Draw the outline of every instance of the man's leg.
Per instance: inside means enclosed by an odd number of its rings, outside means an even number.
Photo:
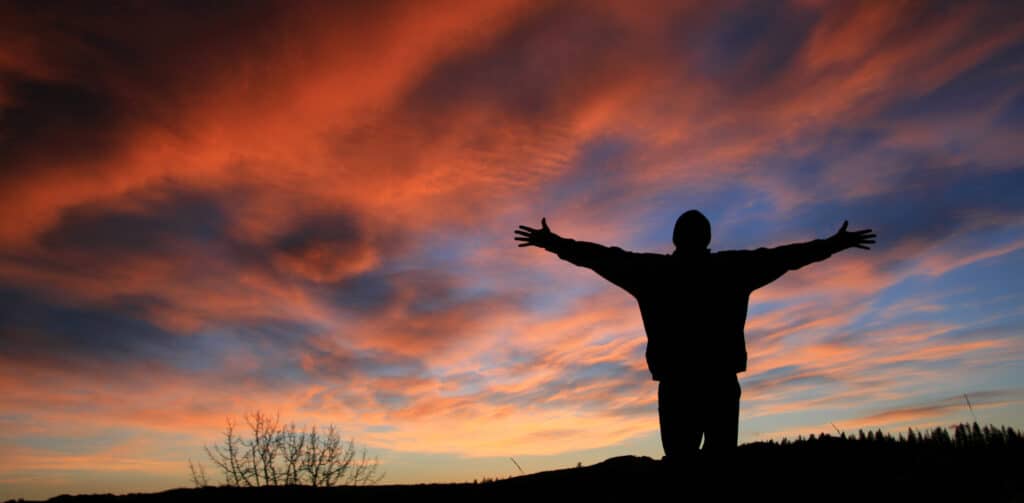
[[[687,393],[689,387],[686,382],[670,382],[660,381],[658,389],[658,405],[661,436],[663,447],[667,462],[685,462],[695,457],[700,447],[701,435],[692,406],[687,408],[688,394],[692,401],[692,394]]]
[[[706,411],[705,431],[703,451],[709,455],[729,455],[736,448],[738,437],[739,404],[741,392],[738,377],[733,376],[719,380],[709,386],[707,390],[711,393],[707,401],[708,407]]]

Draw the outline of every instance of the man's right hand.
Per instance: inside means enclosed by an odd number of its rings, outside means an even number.
[[[515,231],[515,240],[521,242],[518,247],[533,246],[537,246],[549,250],[562,239],[552,232],[546,223],[546,218],[542,218],[542,227],[539,229],[529,227],[521,224]]]
[[[852,247],[860,248],[867,250],[871,248],[868,245],[874,244],[876,236],[872,230],[868,229],[856,231],[847,231],[848,221],[844,221],[843,225],[834,235],[829,238],[840,251]]]

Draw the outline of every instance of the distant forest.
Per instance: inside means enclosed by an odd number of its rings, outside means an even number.
[[[982,427],[976,422],[972,424],[961,423],[949,428],[938,427],[927,431],[916,431],[911,428],[895,436],[890,433],[884,433],[880,430],[867,432],[860,430],[854,435],[848,435],[843,431],[837,436],[825,433],[816,436],[812,434],[807,438],[799,437],[793,441],[785,438],[778,442],[774,440],[744,444],[741,449],[770,449],[774,447],[789,447],[797,449],[806,449],[825,448],[832,450],[838,447],[877,447],[910,448],[917,450],[930,447],[940,449],[954,448],[963,449],[984,449],[988,451],[1004,449],[1015,450],[1024,448],[1024,439],[1018,431],[1011,427],[986,425]]]

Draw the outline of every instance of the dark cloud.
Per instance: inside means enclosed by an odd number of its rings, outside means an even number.
[[[935,243],[960,232],[1004,225],[998,217],[1024,214],[1024,200],[1016,196],[1018,187],[1024,186],[1024,173],[1018,170],[993,173],[972,173],[969,168],[958,174],[932,170],[925,164],[918,168],[909,170],[902,178],[894,181],[894,186],[899,188],[900,197],[865,201],[859,212],[874,221],[883,222],[877,227],[884,228],[892,237],[892,245],[914,239]],[[985,218],[994,218],[986,223]]]
[[[340,308],[368,315],[377,315],[384,309],[393,305],[397,300],[397,290],[392,280],[393,274],[373,271],[353,276],[323,288],[325,297]]]
[[[1007,314],[1007,317],[994,323],[982,323],[969,327],[955,329],[932,337],[935,342],[982,341],[993,340],[1011,340],[1021,334],[1024,329],[1024,319],[1019,315]]]
[[[486,297],[487,293],[475,295],[459,288],[459,275],[439,270],[416,268],[395,271],[377,270],[348,278],[325,289],[337,306],[356,312],[367,314],[375,314],[384,309],[400,309],[415,316],[443,315],[447,311],[460,308],[462,304]]]
[[[329,243],[343,243],[358,242],[364,239],[364,233],[353,215],[347,214],[333,214],[329,215],[318,215],[308,218],[289,229],[287,233],[279,238],[273,247],[286,253],[300,253],[311,245],[324,242]]]
[[[32,162],[32,169],[60,166],[69,161],[99,161],[119,147],[118,135],[126,120],[115,97],[87,86],[72,83],[50,82],[0,74],[9,105],[0,104],[0,170],[0,180],[26,175],[26,163]]]
[[[612,69],[604,66],[617,63],[609,56],[620,51],[628,33],[617,21],[602,13],[576,10],[566,4],[549,8],[528,18],[488,46],[466,51],[434,67],[431,72],[408,97],[408,105],[414,109],[422,107],[433,112],[439,109],[476,105],[499,111],[506,120],[514,118],[534,120],[557,115],[575,102],[571,95],[588,92],[609,74]]]
[[[63,365],[72,368],[79,365],[101,363],[115,367],[125,362],[160,361],[170,358],[181,349],[180,340],[173,335],[147,322],[114,310],[98,309],[94,307],[84,308],[49,303],[27,292],[5,288],[0,291],[0,333],[6,358],[23,359]]]
[[[393,350],[432,353],[456,347],[461,339],[478,335],[479,327],[491,317],[520,309],[526,299],[521,293],[504,291],[500,288],[482,287],[473,283],[473,278],[459,271],[449,271],[442,267],[387,270],[401,264],[388,264],[373,272],[356,276],[335,284],[324,290],[334,306],[363,323],[365,336],[368,341],[377,340]]]
[[[676,41],[679,51],[704,78],[711,78],[723,92],[722,96],[734,99],[755,93],[786,74],[791,60],[797,55],[819,19],[821,13],[813,9],[780,8],[777,4],[756,2],[747,2],[739,9],[709,9],[703,23],[695,24],[692,15],[680,20],[680,25],[672,30],[672,36]]]
[[[381,259],[378,244],[374,243],[351,214],[339,213],[313,215],[293,226],[270,247],[270,253],[282,268],[293,274],[315,282],[335,282],[377,267]]]
[[[17,55],[0,66],[0,87],[5,93],[0,105],[0,158],[7,178],[54,170],[81,175],[83,171],[114,171],[118,167],[96,162],[113,156],[141,128],[164,128],[179,134],[187,134],[188,108],[194,106],[198,91],[205,90],[231,68],[237,53],[264,48],[275,35],[275,2],[162,3],[86,5],[74,2],[8,2],[2,8],[0,26]]]
[[[412,402],[412,398],[398,393],[378,391],[374,393],[374,397],[378,404],[389,410],[392,410],[404,408]]]
[[[819,319],[821,313],[812,310],[806,314],[798,313],[794,316],[789,318],[783,323],[763,328],[746,329],[744,334],[748,345],[754,345],[763,343],[767,341],[772,341],[796,331],[803,327],[811,325]]]
[[[70,208],[63,212],[57,224],[39,237],[39,243],[49,251],[67,256],[83,255],[94,259],[108,261],[116,254],[167,255],[181,244],[210,244],[224,241],[227,237],[228,215],[215,195],[181,189],[165,189],[157,188],[119,199],[120,206],[101,203],[89,203]]]
[[[790,387],[815,386],[822,386],[837,382],[837,378],[826,371],[821,369],[808,369],[795,365],[787,365],[762,372],[743,380],[743,388],[751,392],[758,393],[765,391],[777,392]]]
[[[5,288],[0,293],[0,342],[5,346],[5,358],[11,358],[10,364],[32,362],[41,368],[57,366],[69,372],[85,372],[92,376],[115,378],[120,373],[138,369],[139,364],[149,366],[154,373],[204,374],[213,382],[259,382],[263,389],[277,389],[308,381],[296,354],[314,328],[297,322],[268,319],[250,320],[250,326],[239,326],[188,335],[175,334],[147,321],[155,305],[163,303],[159,298],[120,296],[102,305],[76,306],[58,304],[31,293]],[[241,347],[244,353],[261,355],[262,363],[255,369],[230,369],[224,362],[230,355],[239,353]],[[374,368],[372,361],[366,361],[356,370],[363,371]]]
[[[525,408],[577,408],[607,412],[607,401],[609,397],[640,396],[650,391],[650,376],[648,370],[635,368],[619,362],[603,362],[592,364],[572,364],[561,369],[556,377],[539,384],[525,392],[512,393],[489,391],[481,399],[496,405],[506,405],[510,404]]]
[[[875,248],[880,251],[902,249],[906,254],[875,265],[880,272],[901,273],[918,263],[927,249],[953,239],[961,246],[971,247],[970,234],[1000,228],[1024,214],[1024,200],[1018,197],[1019,187],[1024,186],[1024,172],[1019,170],[991,171],[967,165],[951,169],[947,166],[936,166],[934,157],[921,153],[891,153],[892,158],[878,162],[898,163],[901,169],[883,181],[887,186],[870,195],[841,201],[829,200],[804,205],[792,212],[793,218],[780,226],[784,229],[791,227],[822,229],[829,232],[848,219],[852,228],[870,228],[886,238]],[[848,174],[850,184],[862,183],[857,171]],[[757,233],[779,230],[761,228]],[[761,242],[773,243],[770,237]]]
[[[991,57],[929,92],[894,102],[879,112],[879,118],[899,124],[903,121],[923,118],[939,121],[955,120],[952,117],[970,117],[993,106],[1001,108],[1001,102],[1009,96],[1020,95],[1019,84],[1023,70],[1013,66],[1024,57],[1024,44],[1013,44],[995,53]],[[1012,112],[1006,115],[1020,118],[1021,114]],[[948,140],[955,141],[956,137]]]
[[[622,205],[635,193],[636,188],[630,180],[630,172],[622,167],[632,165],[642,154],[640,146],[625,138],[609,137],[599,137],[582,144],[564,172],[545,187],[544,195],[546,200],[557,201],[572,201],[575,207],[596,219],[605,218],[612,219],[621,214]],[[587,176],[579,176],[584,172]]]
[[[471,371],[445,375],[442,382],[449,382],[454,383],[460,386],[473,386],[485,383],[487,379],[487,377],[479,372]]]
[[[308,349],[305,355],[309,360],[309,370],[313,375],[334,379],[343,379],[355,376],[363,376],[373,378],[410,378],[424,375],[427,367],[424,362],[420,359],[388,352],[375,350],[339,350],[331,352],[315,349]]]

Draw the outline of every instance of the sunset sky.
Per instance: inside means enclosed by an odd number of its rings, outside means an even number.
[[[848,218],[851,229],[874,228],[879,242],[872,251],[850,250],[786,276],[752,295],[746,333],[750,368],[742,375],[740,443],[840,430],[927,428],[974,420],[962,396],[968,393],[979,422],[1024,427],[1024,4],[1016,2],[648,2],[434,1],[402,2],[3,2],[0,12],[0,499],[89,492],[153,491],[189,485],[187,459],[203,460],[202,446],[217,441],[226,419],[259,409],[301,424],[333,424],[380,458],[389,483],[464,481],[518,473],[511,456],[529,473],[627,454],[660,457],[655,387],[643,359],[645,339],[635,299],[602,278],[540,249],[515,247],[513,229],[546,219],[556,234],[635,250],[670,253],[673,221],[685,210],[698,207],[713,222],[712,250],[755,248],[828,237]]]

